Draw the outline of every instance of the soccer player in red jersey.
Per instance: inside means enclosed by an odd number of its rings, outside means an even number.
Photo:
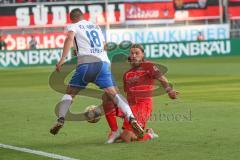
[[[133,132],[131,126],[125,118],[122,128],[123,128],[123,132],[119,130],[117,125],[116,116],[123,117],[122,111],[116,108],[112,102],[111,102],[109,97],[105,93],[103,96],[103,107],[105,111],[105,115],[108,123],[111,129],[111,132],[106,143],[112,143],[116,141],[120,136],[125,142],[130,142],[132,139],[141,141],[142,140],[152,139],[158,137],[158,135],[154,133],[152,129],[147,129],[146,128],[146,124],[148,119],[149,119],[152,112],[152,93],[154,89],[154,81],[157,80],[159,81],[171,99],[176,99],[178,94],[169,84],[167,79],[155,65],[151,62],[144,59],[144,50],[142,45],[138,44],[134,44],[131,46],[129,60],[131,67],[128,71],[124,73],[123,79],[124,85],[124,90],[127,95],[127,100],[136,119],[143,129],[147,130],[143,138],[137,138]]]

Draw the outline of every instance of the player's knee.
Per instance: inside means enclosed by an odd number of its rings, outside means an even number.
[[[71,96],[72,100],[76,95],[76,94],[72,92],[68,92],[64,95],[68,95]]]
[[[103,103],[109,103],[107,102],[111,101],[111,97],[109,97],[105,92],[102,96],[102,99]]]
[[[66,94],[71,95],[72,99],[73,98],[78,94],[81,89],[79,88],[73,87],[69,85],[67,88]]]
[[[119,93],[118,89],[115,87],[110,87],[105,89],[104,88],[105,94],[106,94],[110,97],[112,98],[116,96],[115,95]]]

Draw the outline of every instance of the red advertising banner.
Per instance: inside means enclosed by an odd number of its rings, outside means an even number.
[[[170,19],[174,19],[174,16],[175,10],[173,6],[173,2],[171,1],[167,2],[163,2],[141,3],[125,3],[125,11],[126,21],[139,20],[139,21],[146,20],[161,20]]]
[[[228,12],[229,18],[233,20],[234,19],[240,19],[240,0],[229,0]]]
[[[105,4],[103,3],[86,4],[68,3],[61,5],[52,3],[40,4],[29,4],[29,3],[23,6],[19,5],[20,6],[0,6],[0,27],[9,26],[27,27],[32,26],[64,26],[70,23],[69,14],[72,9],[76,8],[80,8],[84,14],[85,18],[96,23],[100,25],[104,25],[106,23],[106,19]],[[120,3],[110,3],[108,6],[108,22],[111,24],[121,23],[125,21],[124,12],[124,4]]]
[[[25,50],[30,48],[30,44],[29,43],[33,37],[37,42],[36,48],[38,49],[45,48],[62,48],[64,43],[65,37],[66,37],[65,33],[47,33],[45,34],[18,34],[4,35],[2,36],[4,40],[7,44],[7,50]]]
[[[174,6],[176,10],[182,10],[197,9],[204,9],[208,6],[210,1],[208,0],[173,0]]]
[[[86,19],[91,21],[100,25],[105,25],[107,22],[106,16],[108,16],[108,23],[111,24],[123,24],[127,23],[140,24],[147,24],[152,23],[156,24],[163,23],[174,23],[175,20],[188,20],[211,19],[216,19],[220,17],[220,14],[218,0],[163,0],[158,2],[153,2],[113,3],[109,3],[107,8],[108,14],[106,15],[105,3],[100,3],[100,2],[88,4],[74,3],[69,3],[67,2],[63,4],[46,3],[46,4],[43,3],[39,4],[29,3],[25,5],[11,6],[0,6],[0,29],[5,29],[13,27],[22,27],[20,28],[29,27],[43,27],[64,26],[70,23],[69,14],[72,9],[76,8],[80,8],[83,12]],[[235,15],[237,10],[234,5],[234,9],[230,9],[231,15]],[[233,0],[233,2],[238,2],[237,0]]]
[[[175,19],[180,21],[183,20],[197,20],[212,19],[216,19],[220,18],[220,10],[218,0],[178,0],[174,0],[174,6],[176,10],[175,15]]]
[[[208,6],[207,8],[203,10],[201,9],[190,10],[188,11],[189,13],[189,18],[197,18],[197,16],[200,20],[201,18],[203,19],[209,19],[213,18],[220,17],[220,11],[219,6]]]

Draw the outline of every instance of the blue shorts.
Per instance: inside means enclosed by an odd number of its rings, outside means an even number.
[[[104,62],[100,61],[102,62],[87,63],[78,65],[75,72],[70,81],[69,84],[72,87],[76,87],[84,89],[90,82],[95,84],[101,88],[102,89],[104,89],[110,87],[116,86],[115,82],[113,79],[112,74],[110,70],[109,64],[106,62]]]

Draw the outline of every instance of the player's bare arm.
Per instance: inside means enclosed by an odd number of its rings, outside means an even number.
[[[73,31],[69,31],[67,34],[67,36],[65,40],[62,54],[61,58],[57,64],[56,65],[56,71],[60,72],[59,71],[61,70],[61,66],[64,64],[64,60],[72,46],[75,34]]]
[[[169,84],[168,80],[167,79],[164,75],[161,75],[158,79],[161,84],[165,90],[168,94],[168,96],[172,99],[176,99],[178,94],[180,94],[172,88]]]

